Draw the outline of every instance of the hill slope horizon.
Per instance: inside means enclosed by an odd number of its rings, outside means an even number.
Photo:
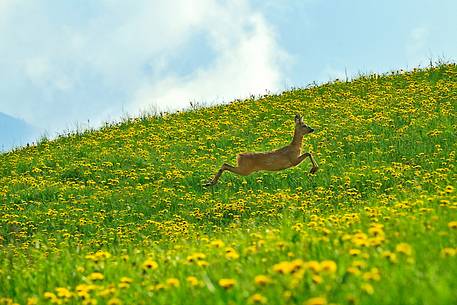
[[[421,69],[363,76],[350,82],[336,81],[318,86],[177,113],[134,118],[95,130],[72,134],[0,155],[0,304],[72,303],[101,304],[221,304],[453,304],[457,297],[457,239],[456,186],[457,66],[452,63]],[[289,144],[294,132],[294,116],[298,113],[315,132],[304,136],[302,149],[313,154],[320,168],[316,174],[309,173],[311,164],[308,158],[298,166],[279,172],[260,172],[247,176],[225,173],[214,187],[202,187],[224,163],[235,165],[237,153],[270,151]]]

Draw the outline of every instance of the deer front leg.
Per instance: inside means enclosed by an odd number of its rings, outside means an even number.
[[[305,158],[310,157],[310,159],[312,163],[313,167],[311,168],[310,173],[314,174],[318,170],[318,166],[314,158],[311,153],[306,152],[298,157],[293,164],[295,166],[302,162]]]
[[[312,174],[316,173],[319,167],[318,167],[317,163],[314,158],[312,154],[310,153],[309,152],[310,159],[312,163],[313,167],[311,168],[310,173]]]

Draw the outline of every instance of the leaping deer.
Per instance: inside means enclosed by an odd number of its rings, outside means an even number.
[[[237,155],[237,166],[235,167],[225,163],[221,167],[212,180],[211,180],[203,186],[211,186],[216,184],[224,171],[229,171],[239,175],[246,176],[254,172],[265,170],[266,171],[277,171],[296,166],[302,162],[305,158],[309,157],[313,165],[310,171],[313,175],[318,170],[318,166],[312,154],[308,152],[301,154],[301,146],[304,134],[312,133],[315,130],[303,123],[302,117],[298,113],[295,117],[295,129],[292,142],[288,145],[275,151],[255,153],[242,153]]]

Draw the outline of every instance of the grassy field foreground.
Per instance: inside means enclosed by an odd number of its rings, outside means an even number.
[[[447,64],[420,70],[365,76],[350,82],[334,82],[318,86],[186,112],[133,119],[81,134],[72,134],[31,147],[0,155],[0,304],[370,304],[457,304],[457,246],[456,151],[457,65]],[[321,169],[314,175],[309,174],[310,164],[308,159],[297,167],[276,173],[258,173],[245,178],[226,172],[215,187],[202,187],[224,161],[234,165],[236,153],[247,151],[267,151],[289,144],[293,133],[295,113],[302,114],[305,122],[317,131],[304,137],[304,149],[313,152]]]

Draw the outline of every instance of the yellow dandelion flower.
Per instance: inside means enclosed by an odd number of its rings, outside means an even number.
[[[370,271],[366,272],[363,274],[363,278],[367,281],[371,281],[371,280],[375,281],[379,281],[381,278],[380,273],[378,268],[372,268]]]
[[[77,292],[77,296],[83,300],[90,298],[90,294],[86,291],[80,291],[82,292]]]
[[[441,255],[445,257],[452,257],[456,255],[457,255],[457,249],[451,248],[443,248],[441,251]]]
[[[201,260],[197,261],[197,266],[202,267],[206,267],[210,264],[206,261],[204,260]]]
[[[117,298],[111,298],[108,302],[107,304],[110,305],[120,305],[123,303]]]
[[[367,265],[367,263],[365,261],[361,260],[356,260],[352,262],[352,266],[357,268],[362,269],[366,267]]]
[[[111,254],[107,252],[103,251],[99,250],[101,251],[97,251],[96,253],[88,254],[85,257],[86,259],[91,260],[95,262],[98,262],[111,257]]]
[[[285,274],[294,273],[302,268],[304,265],[303,261],[301,259],[297,259],[291,262],[285,261],[284,261],[274,265],[272,270],[278,273]]]
[[[304,267],[305,264],[303,260],[299,259],[294,259],[290,264],[290,268],[291,268],[290,272],[293,273],[294,273],[300,270]]]
[[[313,273],[312,278],[313,283],[318,284],[322,283],[323,279],[320,275],[314,274]]]
[[[445,192],[449,194],[454,192],[454,187],[450,185],[448,185],[447,187],[446,185]]]
[[[441,199],[443,200],[440,200],[441,206],[446,206],[450,204],[450,201],[445,199]]]
[[[368,283],[365,283],[361,285],[361,287],[362,291],[366,292],[368,294],[372,295],[374,293],[374,289],[372,285]]]
[[[199,285],[199,280],[194,276],[188,276],[186,279],[186,280],[190,285],[194,287],[195,286]]]
[[[30,305],[37,305],[38,303],[38,298],[36,297],[31,297],[27,299],[27,303],[25,304]]]
[[[250,297],[250,302],[254,304],[266,304],[267,302],[267,298],[262,295],[258,293],[256,293]]]
[[[271,283],[272,281],[270,277],[265,275],[257,275],[254,280],[257,285],[261,286],[265,286]]]
[[[353,267],[348,267],[346,271],[351,274],[353,275],[357,275],[356,276],[360,274],[361,273],[360,269]]]
[[[321,262],[320,266],[322,270],[322,271],[330,273],[335,273],[337,270],[337,266],[335,262],[331,260],[325,260]]]
[[[116,293],[116,289],[114,285],[110,284],[112,285],[107,285],[109,286],[104,289],[103,289],[96,294],[99,296],[106,297],[112,295]],[[125,284],[126,286],[121,285],[122,283],[118,286],[120,286],[120,288],[127,288],[129,284]]]
[[[168,279],[167,279],[166,283],[168,287],[179,287],[180,285],[180,281],[178,279],[174,278],[170,278]]]
[[[162,284],[158,283],[160,284],[155,285],[153,290],[158,291],[165,289],[167,287],[163,284]]]
[[[71,298],[73,294],[66,288],[62,287],[59,287],[55,289],[57,293],[57,296],[61,298],[67,298],[65,299]]]
[[[83,300],[82,304],[85,305],[96,305],[97,303],[97,299],[92,298],[88,298],[88,299]]]
[[[319,262],[315,261],[309,261],[304,264],[305,269],[313,271],[315,273],[317,273],[321,271],[321,264]]]
[[[384,236],[383,225],[379,224],[374,224],[368,229],[368,233],[373,236]]]
[[[315,298],[311,298],[304,302],[304,305],[326,305],[327,303],[327,301],[325,297],[313,297]]]
[[[278,263],[273,266],[273,271],[279,273],[283,274],[287,274],[291,272],[291,264],[288,262],[285,261],[283,262]]]
[[[245,248],[245,253],[248,254],[253,254],[258,252],[258,250],[257,246],[253,245],[251,246],[249,246]]]
[[[50,292],[44,292],[44,298],[47,299],[56,299],[57,297],[54,293]]]
[[[128,284],[133,282],[133,279],[132,279],[128,277],[122,277],[120,280],[121,283],[128,283]]]
[[[457,221],[452,221],[448,223],[448,228],[451,229],[457,229]]]
[[[410,256],[412,253],[412,249],[410,245],[406,243],[400,243],[396,245],[396,252],[401,253],[405,255]]]
[[[384,241],[385,243],[385,237],[383,236],[375,236],[377,237],[370,238],[369,241],[369,245],[373,247],[377,247],[383,244]]]
[[[382,256],[386,258],[392,263],[397,263],[397,258],[396,254],[390,251],[385,251],[381,253]]]
[[[210,243],[211,246],[215,248],[220,248],[224,247],[225,243],[222,240],[218,239],[219,240],[215,240]]]
[[[357,249],[350,249],[349,252],[350,255],[353,256],[358,256],[362,253],[361,250]]]
[[[366,234],[364,233],[356,233],[352,238],[351,240],[354,245],[359,246],[367,246],[368,244],[368,238]]]
[[[102,259],[106,259],[111,257],[111,254],[105,251],[100,251],[102,250],[98,251],[95,254],[96,257],[98,257]]]
[[[147,259],[143,264],[143,266],[142,264],[143,269],[152,270],[154,270],[158,268],[158,265],[156,261],[149,259]]]
[[[196,253],[195,253],[191,255],[187,256],[187,261],[190,262],[196,262],[202,260],[204,260],[206,257],[207,256],[203,253],[198,252]]]
[[[104,280],[104,275],[102,273],[98,272],[94,272],[90,274],[87,278],[92,281]]]
[[[237,283],[235,279],[227,278],[223,278],[218,281],[220,282],[218,282],[221,287],[225,289],[229,289],[236,285],[236,283]]]
[[[81,273],[85,271],[85,268],[81,266],[78,266],[76,269],[77,272]]]
[[[80,284],[76,286],[75,291],[79,294],[80,292],[84,292],[87,293],[95,289],[95,287],[94,285]]]
[[[130,287],[130,284],[128,283],[122,282],[118,284],[118,286],[120,289],[124,289]]]
[[[237,251],[233,248],[230,247],[225,249],[226,254],[225,257],[230,260],[235,260],[239,258],[239,253],[238,255]]]

